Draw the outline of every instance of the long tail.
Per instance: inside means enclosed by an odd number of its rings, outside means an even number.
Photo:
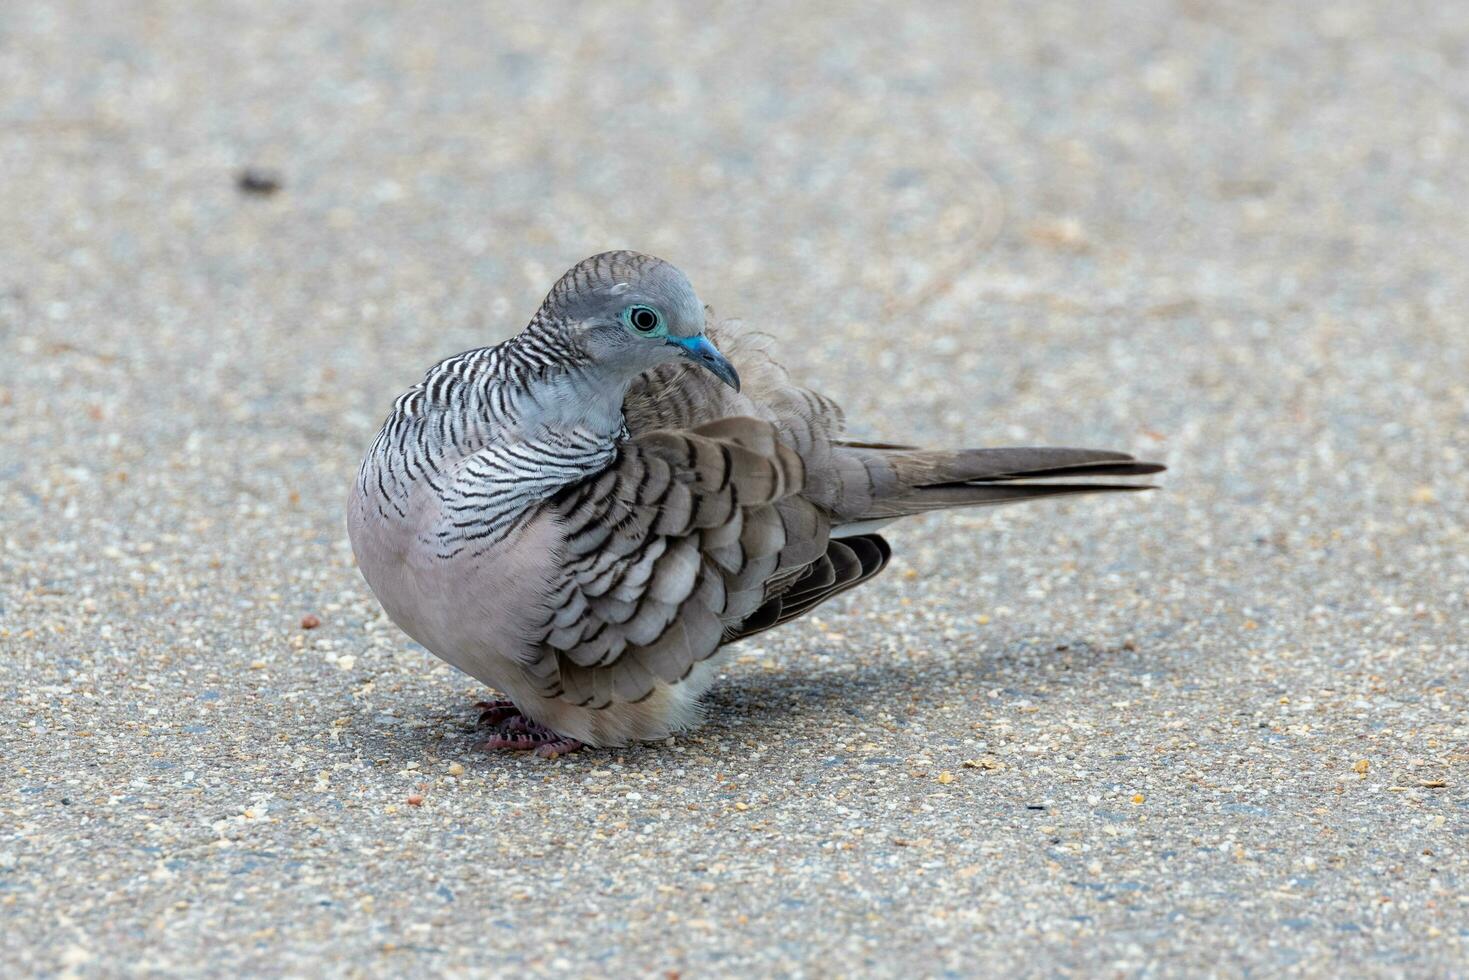
[[[990,506],[1072,494],[1140,491],[1154,488],[1149,484],[1090,481],[1099,477],[1138,477],[1165,471],[1163,464],[1141,461],[1125,453],[1090,449],[1029,447],[947,450],[928,450],[875,444],[845,443],[835,447],[841,484],[837,511],[844,524],[842,534],[861,533],[894,518],[940,509],[974,506]]]
[[[830,538],[825,543],[825,553],[807,564],[797,563],[795,577],[774,588],[767,582],[766,601],[739,625],[725,627],[726,642],[752,635],[796,617],[879,573],[891,558],[891,548],[875,530],[903,516],[952,507],[989,506],[1070,494],[1150,490],[1148,484],[1095,481],[1099,478],[1147,476],[1165,470],[1161,464],[1140,461],[1125,453],[1071,448],[1024,448],[924,450],[904,446],[843,442],[830,445],[829,465],[807,466],[803,496],[831,514]]]

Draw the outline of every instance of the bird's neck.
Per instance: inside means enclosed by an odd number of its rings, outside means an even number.
[[[632,379],[615,368],[588,358],[577,346],[568,332],[557,325],[533,321],[528,329],[505,344],[505,360],[510,369],[510,381],[517,389],[519,431],[524,438],[534,439],[538,431],[575,432],[613,444],[625,433],[622,405]]]
[[[606,380],[569,374],[550,378],[532,387],[530,393],[540,410],[531,431],[538,427],[553,432],[574,431],[601,438],[610,444],[618,440],[626,430],[622,408],[628,383],[614,384]]]

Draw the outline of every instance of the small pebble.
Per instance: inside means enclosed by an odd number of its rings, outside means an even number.
[[[236,183],[238,189],[247,194],[264,195],[274,194],[283,187],[284,179],[280,172],[269,168],[252,166],[245,168],[238,173]]]
[[[1003,763],[993,756],[983,756],[979,758],[966,760],[962,763],[965,768],[979,769],[987,771],[996,771],[1003,768]]]

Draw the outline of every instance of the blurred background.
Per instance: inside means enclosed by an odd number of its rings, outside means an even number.
[[[1451,969],[1467,937],[1464,774],[1469,416],[1469,20],[1456,4],[1123,2],[674,4],[11,0],[0,7],[0,749],[10,829],[0,828],[0,913],[29,928],[0,930],[0,950],[26,970],[291,968],[308,973],[393,969],[580,969],[886,972],[922,956],[937,969]],[[938,444],[1054,443],[1118,447],[1171,465],[1163,494],[910,522],[890,580],[737,658],[693,747],[567,761],[554,770],[472,756],[468,706],[482,691],[416,650],[381,617],[351,563],[340,512],[349,479],[392,399],[441,357],[515,333],[562,270],[589,253],[626,246],[680,265],[715,311],[771,333],[791,372],[844,404],[856,436]],[[461,793],[409,830],[404,788]],[[764,809],[764,827],[716,822],[736,797]],[[728,752],[744,760],[746,797],[717,784]],[[566,917],[506,898],[564,895]],[[642,851],[638,829],[656,818],[661,847]],[[1170,801],[1148,826],[1140,799]],[[625,789],[597,803],[606,772]],[[576,780],[576,803],[545,772]]]

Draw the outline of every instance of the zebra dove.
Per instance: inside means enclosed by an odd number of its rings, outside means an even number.
[[[535,749],[542,755],[660,738],[696,723],[722,647],[796,618],[882,572],[892,553],[879,530],[900,517],[946,508],[996,505],[1070,494],[1148,489],[1138,484],[1094,479],[1143,476],[1165,468],[1119,452],[1064,448],[926,449],[843,439],[843,413],[832,400],[793,383],[770,355],[768,337],[712,324],[685,275],[661,259],[622,250],[588,257],[561,277],[520,335],[445,359],[397,400],[360,468],[348,505],[349,532],[360,570],[392,621],[434,654],[509,697],[484,705],[489,748]]]

